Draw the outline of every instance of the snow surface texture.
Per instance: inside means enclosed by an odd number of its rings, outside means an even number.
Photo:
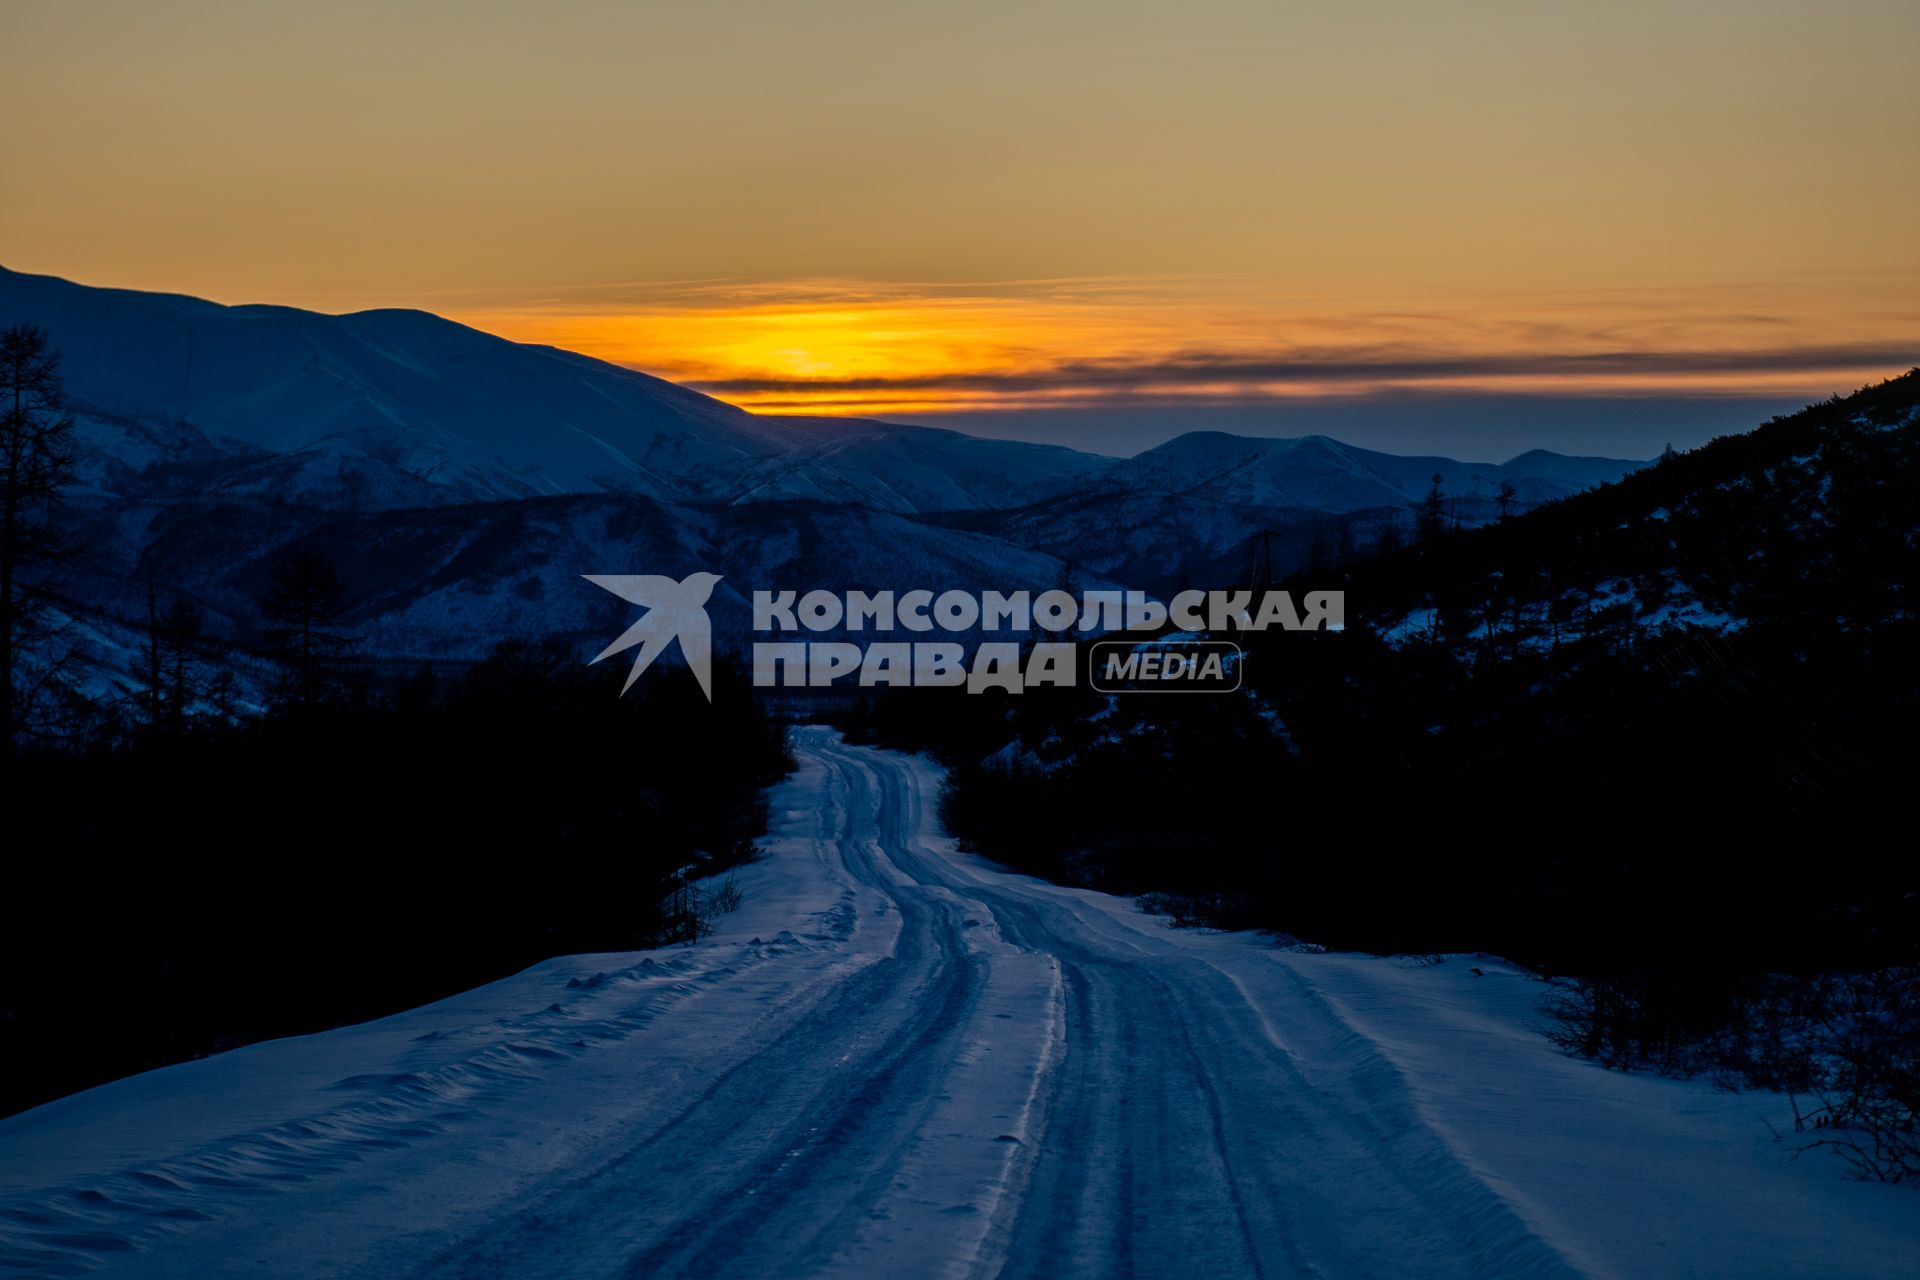
[[[797,731],[798,773],[774,793],[770,856],[741,874],[746,904],[702,944],[647,953],[566,957],[426,1008],[322,1035],[272,1042],[123,1080],[0,1122],[0,1274],[379,1276],[929,1275],[1910,1276],[1920,1251],[1920,1205],[1910,1189],[1855,1182],[1820,1152],[1794,1162],[1765,1126],[1784,1119],[1781,1098],[1610,1072],[1561,1056],[1532,1030],[1544,987],[1500,961],[1455,958],[1433,965],[1274,950],[1257,937],[1173,931],[1128,901],[1012,876],[956,850],[932,816],[940,774],[925,761],[844,745],[827,730]]]

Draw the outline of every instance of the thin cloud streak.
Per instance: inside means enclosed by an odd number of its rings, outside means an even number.
[[[800,378],[743,377],[691,379],[689,384],[715,395],[980,392],[1001,394],[1119,392],[1190,386],[1356,383],[1387,385],[1519,379],[1609,379],[1632,383],[1739,375],[1778,375],[1906,369],[1920,360],[1920,346],[1873,345],[1736,351],[1616,351],[1537,355],[1408,356],[1390,353],[1299,353],[1257,358],[1192,352],[1157,361],[1087,360],[1027,371],[978,371],[904,377]]]

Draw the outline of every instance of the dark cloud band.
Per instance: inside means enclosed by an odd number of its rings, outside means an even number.
[[[1874,345],[1728,351],[1614,351],[1535,355],[1523,354],[1410,356],[1386,351],[1298,352],[1259,357],[1191,352],[1157,360],[1106,359],[1063,363],[1043,370],[971,372],[892,378],[882,376],[808,379],[743,377],[689,380],[692,386],[716,395],[844,394],[871,397],[878,392],[920,397],[940,394],[1061,395],[1122,394],[1312,384],[1441,384],[1536,378],[1635,382],[1693,378],[1882,370],[1890,375],[1914,366],[1920,351],[1908,346]]]

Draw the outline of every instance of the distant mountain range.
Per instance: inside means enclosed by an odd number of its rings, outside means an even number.
[[[1107,488],[1197,496],[1212,502],[1339,512],[1417,502],[1428,493],[1437,476],[1445,494],[1460,498],[1495,499],[1503,482],[1512,483],[1518,503],[1532,505],[1618,479],[1642,464],[1612,459],[1568,457],[1537,449],[1503,464],[1469,464],[1447,458],[1391,455],[1346,445],[1320,435],[1295,438],[1248,438],[1217,432],[1191,432],[1121,463],[1101,475],[1101,484]]]
[[[725,615],[757,587],[834,587],[1126,585],[1152,590],[1237,573],[1254,543],[1299,560],[1324,541],[1403,522],[1437,476],[1460,523],[1491,519],[1503,480],[1525,507],[1619,478],[1642,464],[1532,452],[1497,466],[1380,454],[1324,438],[1260,439],[1197,431],[1125,461],[1053,446],[975,438],[954,431],[860,420],[758,416],[654,377],[554,348],[513,343],[420,311],[382,310],[333,317],[279,306],[225,306],[190,297],[99,288],[0,269],[0,325],[43,325],[60,355],[85,454],[75,501],[87,526],[86,553],[70,575],[75,608],[96,614],[103,638],[143,613],[147,578],[196,598],[244,639],[252,600],[273,558],[292,543],[323,547],[343,562],[355,591],[354,622],[385,656],[471,657],[504,635],[603,629],[608,597],[580,584],[580,573],[712,571],[728,575],[715,605]]]

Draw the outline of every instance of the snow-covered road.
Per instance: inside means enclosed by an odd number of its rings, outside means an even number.
[[[1855,1182],[1820,1152],[1792,1162],[1767,1133],[1780,1099],[1616,1074],[1559,1056],[1533,1030],[1544,988],[1501,962],[1455,958],[1439,965],[1277,951],[1250,936],[1173,931],[1126,901],[1010,875],[956,851],[933,817],[939,774],[927,762],[845,745],[826,729],[797,731],[798,774],[775,792],[771,856],[741,874],[747,903],[702,945],[644,954],[569,957],[432,1006],[354,1028],[262,1045],[133,1078],[0,1122],[0,1274],[553,1276],[758,1275],[1911,1276],[1920,1260],[1920,1194]]]

